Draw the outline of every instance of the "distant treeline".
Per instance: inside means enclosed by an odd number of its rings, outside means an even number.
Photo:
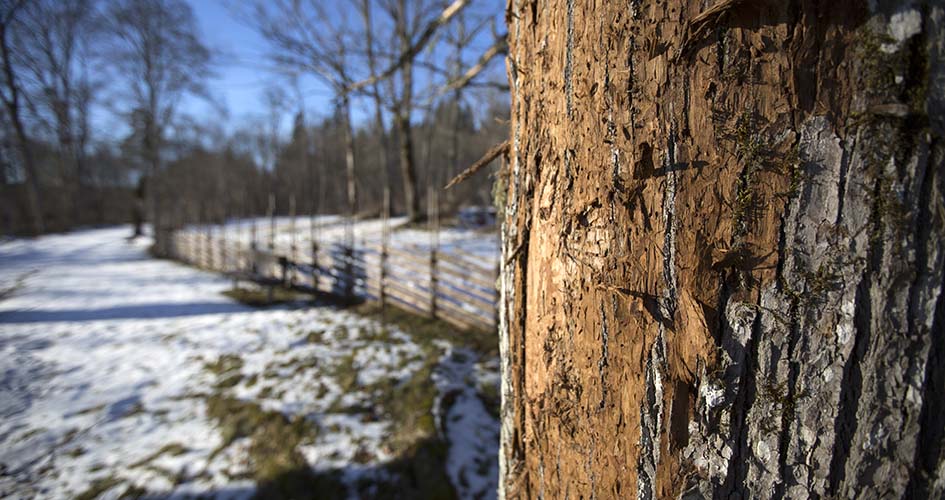
[[[289,141],[279,144],[271,168],[260,165],[241,135],[237,134],[220,149],[212,149],[198,145],[187,148],[162,171],[154,184],[159,210],[168,215],[167,223],[218,222],[226,218],[267,214],[270,194],[275,201],[274,214],[289,215],[293,199],[297,214],[327,213],[344,214],[348,211],[342,125],[337,117],[329,117],[310,126],[303,125],[303,117],[298,115]],[[440,189],[438,200],[440,213],[449,216],[461,205],[492,205],[492,175],[479,175],[445,192],[441,190],[449,179],[477,160],[487,149],[507,136],[507,104],[496,101],[478,121],[468,106],[446,103],[434,109],[414,128],[418,191],[426,204],[428,188]],[[383,208],[385,186],[390,186],[392,214],[404,214],[406,210],[396,152],[397,137],[395,132],[364,127],[355,130],[355,146],[358,192],[358,216],[377,216]]]
[[[135,194],[133,188],[116,186],[112,187],[85,187],[72,205],[66,202],[70,199],[62,186],[42,186],[42,195],[47,201],[43,207],[44,211],[43,216],[46,223],[46,230],[52,232],[69,230],[76,227],[119,224],[129,222],[135,201]],[[30,234],[29,218],[25,216],[27,202],[24,184],[15,185],[0,185],[0,230],[4,235]]]

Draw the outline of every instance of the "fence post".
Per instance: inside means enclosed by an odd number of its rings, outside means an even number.
[[[255,250],[257,247],[258,232],[257,229],[257,218],[255,214],[251,214],[250,235],[250,246],[251,250]]]
[[[259,274],[258,266],[256,260],[256,255],[258,247],[258,228],[257,224],[258,222],[255,209],[251,211],[250,240],[250,249],[248,259],[250,273],[255,276]]]
[[[224,273],[228,272],[227,252],[226,245],[226,217],[224,212],[224,215],[219,226],[218,233],[218,238],[220,249],[220,271]]]
[[[438,282],[437,271],[438,224],[438,203],[436,198],[437,194],[436,190],[432,186],[428,188],[428,218],[431,231],[430,266],[430,314],[432,318],[437,318],[437,286]]]
[[[389,232],[390,200],[390,191],[388,186],[385,186],[384,193],[382,215],[382,227],[381,250],[379,261],[380,268],[379,277],[379,299],[381,306],[382,320],[386,311],[386,289],[388,248]]]
[[[203,230],[201,232],[203,243],[202,262],[202,266],[205,270],[211,268],[212,260],[212,244],[210,231],[211,229],[211,222],[209,217],[205,217]]]
[[[311,253],[311,265],[313,297],[317,294],[319,285],[319,272],[317,255],[316,222],[316,212],[314,198],[310,202],[310,224],[309,233]]]
[[[291,235],[290,252],[289,258],[287,262],[287,269],[284,281],[290,287],[295,284],[295,265],[298,261],[297,249],[296,220],[296,202],[294,194],[290,194],[289,202],[290,220],[290,231]]]
[[[319,248],[317,240],[314,236],[311,241],[312,261],[312,271],[313,287],[315,294],[319,291],[321,271],[320,269],[318,255]]]
[[[344,285],[343,293],[346,300],[352,301],[354,293],[354,275],[352,262],[353,258],[354,239],[354,230],[353,225],[354,213],[351,213],[345,222],[345,239],[342,249],[342,257],[344,261],[343,265]]]
[[[237,258],[234,264],[236,272],[240,274],[246,271],[245,267],[247,252],[244,251],[243,240],[244,235],[248,235],[248,228],[244,227],[246,220],[245,220],[248,210],[245,192],[241,191],[240,202],[240,215],[237,226],[234,229],[236,234],[235,241],[235,246]],[[249,248],[248,242],[245,248]]]
[[[269,219],[269,224],[270,228],[269,232],[268,247],[271,253],[275,253],[275,197],[273,193],[269,193],[267,216]]]
[[[267,268],[271,267],[271,260],[275,253],[275,197],[273,193],[270,193],[268,199],[267,216],[269,220],[269,232],[267,244],[267,247],[269,251],[270,257],[265,260]],[[260,274],[266,278],[276,277],[270,275],[273,269],[263,269]]]
[[[275,194],[270,192],[268,202],[267,214],[269,219],[269,230],[268,245],[269,255],[265,260],[267,269],[262,274],[264,278],[277,278],[274,274],[275,270],[271,269],[273,260],[276,256],[275,249],[275,235],[276,231],[275,216]],[[271,303],[274,298],[274,287],[270,281],[267,287],[267,303]],[[281,266],[283,283],[285,279],[285,265]],[[282,264],[282,259],[278,259],[277,263]]]
[[[195,214],[195,223],[192,228],[191,237],[191,245],[192,249],[191,256],[192,259],[191,264],[197,267],[200,267],[203,253],[203,244],[201,236],[200,238],[201,232],[202,214],[200,206],[198,207]]]

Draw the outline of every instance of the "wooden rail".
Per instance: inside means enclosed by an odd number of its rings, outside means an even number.
[[[269,286],[278,285],[314,293],[326,293],[373,301],[443,320],[464,329],[494,330],[497,325],[497,262],[490,266],[474,256],[462,251],[435,250],[414,245],[394,246],[386,243],[351,247],[338,243],[315,245],[305,250],[294,243],[285,248],[271,242],[254,244],[227,238],[227,232],[204,229],[181,229],[170,234],[168,252],[170,257],[200,268],[230,275],[239,280],[248,280]]]

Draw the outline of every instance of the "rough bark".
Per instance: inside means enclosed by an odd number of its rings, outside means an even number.
[[[945,493],[945,346],[945,298],[942,293],[945,252],[945,36],[945,7],[933,1],[715,1],[605,2],[509,0],[509,76],[512,93],[510,172],[504,211],[500,328],[503,381],[500,495],[506,498],[669,498],[942,497]]]

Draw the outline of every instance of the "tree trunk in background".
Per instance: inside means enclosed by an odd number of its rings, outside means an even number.
[[[18,147],[22,162],[24,175],[24,181],[28,208],[31,224],[32,234],[37,236],[43,234],[46,229],[37,171],[31,145],[17,107],[16,111],[9,110],[16,134]]]
[[[404,187],[405,206],[409,222],[416,222],[424,219],[424,215],[421,211],[418,191],[413,149],[413,136],[411,124],[413,88],[413,65],[409,60],[401,68],[402,95],[397,107],[395,120],[400,139],[399,160]],[[398,0],[398,4],[395,29],[400,43],[400,49],[402,53],[408,52],[411,46],[411,39],[408,33],[408,19],[407,4],[405,0]]]
[[[389,145],[387,132],[384,124],[383,113],[383,104],[380,91],[380,85],[376,82],[369,88],[374,107],[374,125],[379,139],[378,156],[378,161],[381,167],[383,191],[391,189],[390,180],[388,150]],[[377,76],[377,63],[374,48],[374,25],[372,21],[372,5],[370,0],[362,0],[359,7],[364,23],[364,31],[367,60],[370,75],[372,79]],[[384,213],[382,207],[379,213]]]
[[[349,216],[353,218],[357,215],[358,203],[357,181],[355,167],[355,158],[354,135],[352,127],[350,105],[350,99],[347,93],[342,92],[341,95],[341,102],[343,118],[345,154],[347,198]]]
[[[73,140],[73,129],[71,111],[68,104],[58,103],[55,114],[57,137],[57,164],[61,183],[63,188],[62,195],[65,199],[65,204],[68,208],[68,228],[76,227],[79,222],[79,211],[77,192],[79,178],[76,168],[76,158]],[[71,92],[67,86],[66,95],[70,95],[71,102]]]
[[[403,182],[405,205],[409,222],[415,222],[421,220],[422,216],[420,209],[420,201],[417,191],[417,186],[416,175],[413,162],[413,147],[411,129],[408,116],[399,111],[395,117],[395,124],[397,128],[400,139],[399,148],[399,160]]]
[[[503,231],[501,337],[503,393],[500,493],[505,497],[567,498],[742,497],[940,497],[945,494],[945,297],[942,293],[945,252],[945,65],[942,4],[930,1],[875,1],[877,12],[858,1],[581,2],[509,0],[510,51],[508,65],[512,94],[510,172]]]
[[[32,150],[21,115],[20,89],[10,47],[9,32],[11,22],[16,10],[20,8],[23,4],[15,4],[11,6],[6,6],[0,21],[0,57],[3,67],[4,83],[7,88],[2,99],[16,135],[18,148],[24,172],[25,189],[30,220],[33,234],[40,235],[45,231],[45,223],[39,186],[39,181]]]

